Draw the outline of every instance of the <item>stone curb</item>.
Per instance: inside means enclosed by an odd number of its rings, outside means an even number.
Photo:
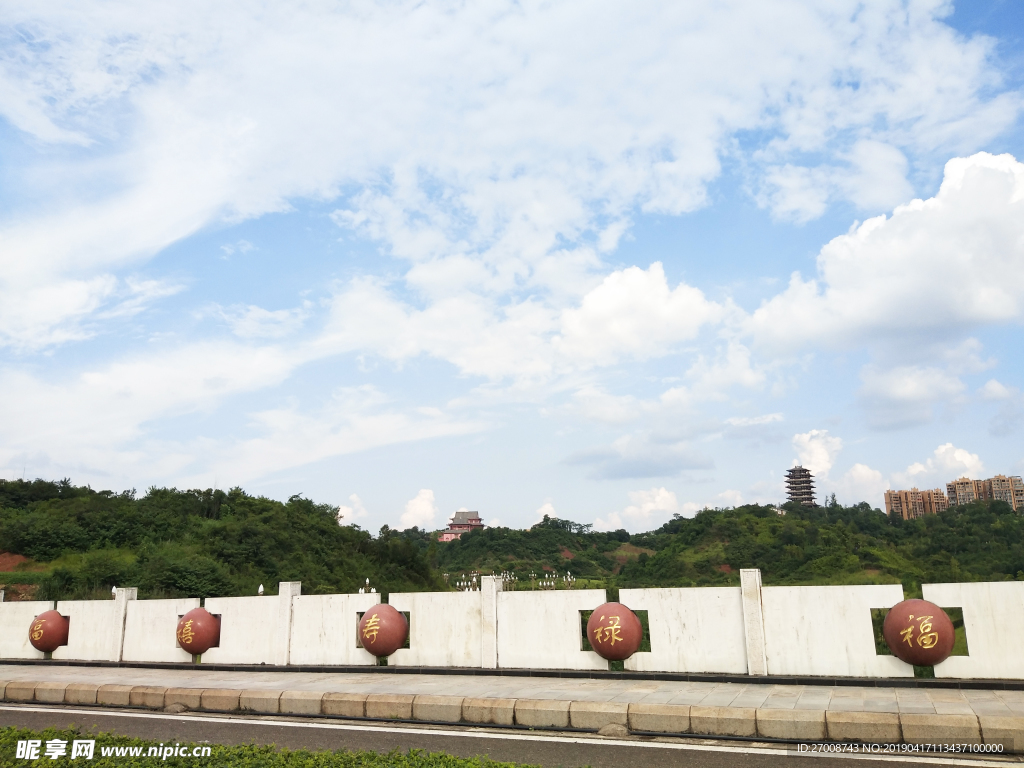
[[[530,727],[552,727],[565,728],[569,726],[569,711],[571,702],[559,700],[544,700],[518,699],[515,704],[514,711],[516,724]]]
[[[63,703],[65,699],[65,691],[67,687],[67,683],[47,682],[35,683],[35,691],[34,700],[39,702],[48,703]]]
[[[64,703],[86,705],[95,705],[97,702],[97,695],[100,684],[80,683],[71,683],[66,687],[64,695]]]
[[[569,708],[570,724],[573,728],[599,730],[608,725],[627,726],[628,716],[628,704],[619,702],[590,702],[572,701]]]
[[[757,708],[755,712],[757,734],[764,737],[804,741],[823,741],[826,736],[826,714],[824,710],[776,709],[769,708]]]
[[[197,710],[201,708],[201,698],[206,689],[198,689],[175,687],[165,689],[165,707],[179,706],[189,710]]]
[[[365,717],[393,720],[412,720],[413,703],[415,696],[407,694],[368,694],[365,700]]]
[[[827,738],[836,741],[858,741],[868,743],[902,743],[902,737],[899,714],[884,712],[848,711],[834,711],[830,710],[825,713],[826,719]]]
[[[458,697],[435,695],[416,695],[413,701],[412,710],[412,719],[419,720],[456,723],[462,720],[463,697]]]
[[[136,706],[154,709],[161,709],[165,707],[166,688],[153,686],[136,686],[129,692],[129,701],[131,706]]]
[[[462,713],[463,720],[470,723],[483,724],[514,725],[515,699],[479,698],[467,698],[463,700]]]
[[[610,726],[651,733],[757,737],[803,741],[838,741],[874,743],[948,744],[959,743],[1002,744],[1006,753],[1024,752],[1024,717],[777,709],[529,699],[465,698],[448,696],[391,694],[358,694],[337,692],[171,688],[143,686],[18,681],[0,682],[0,699],[12,702],[59,703],[159,709],[173,706],[191,710],[236,711],[383,719],[505,725],[596,730]]]
[[[240,710],[264,714],[277,714],[280,710],[280,699],[283,694],[281,690],[254,689],[240,691],[238,706]]]
[[[280,698],[280,713],[287,714],[318,715],[322,713],[325,692],[305,691],[284,691]]]
[[[755,708],[727,707],[713,707],[692,705],[690,709],[690,728],[692,733],[715,735],[740,736],[746,737],[757,735],[756,714]]]

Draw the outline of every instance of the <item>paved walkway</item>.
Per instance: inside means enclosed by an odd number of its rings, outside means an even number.
[[[482,698],[537,699],[829,711],[1024,717],[1024,691],[812,686],[721,683],[487,676],[292,672],[228,672],[211,670],[49,666],[45,665],[0,665],[0,681],[21,681],[199,688],[320,691],[363,694],[422,694]]]

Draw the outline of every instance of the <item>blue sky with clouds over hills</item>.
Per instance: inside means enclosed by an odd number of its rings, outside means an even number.
[[[527,526],[545,513],[639,531],[706,506],[782,500],[782,474],[796,459],[815,470],[825,493],[880,506],[885,487],[931,487],[959,475],[1024,472],[1024,371],[1019,340],[1024,307],[1024,14],[1013,0],[948,3],[935,0],[791,0],[630,4],[562,2],[233,4],[7,3],[0,21],[0,476],[64,478],[105,488],[235,486],[281,498],[298,493],[336,504],[358,524],[438,527],[459,506],[512,526]]]

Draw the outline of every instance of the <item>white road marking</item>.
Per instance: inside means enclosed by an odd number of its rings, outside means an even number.
[[[519,741],[532,741],[552,743],[625,746],[623,747],[767,755],[779,755],[784,752],[787,756],[919,763],[931,761],[951,766],[970,766],[974,768],[1005,768],[1021,761],[1014,756],[1007,755],[1007,760],[995,761],[972,758],[956,758],[934,753],[919,753],[899,755],[835,753],[798,753],[787,747],[778,748],[671,742],[651,742],[615,739],[605,737],[559,736],[533,732],[515,731],[481,731],[383,725],[313,721],[274,720],[264,716],[258,717],[173,714],[153,712],[136,712],[102,709],[66,708],[55,706],[0,706],[0,711],[57,712],[141,719],[159,719],[231,724],[248,723],[283,727],[390,733]]]

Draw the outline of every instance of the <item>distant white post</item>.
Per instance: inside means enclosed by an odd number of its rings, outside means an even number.
[[[498,665],[497,621],[497,593],[503,590],[503,580],[498,576],[482,576],[480,589],[481,653],[480,658],[481,668],[495,669]]]
[[[767,674],[764,628],[761,595],[761,575],[759,569],[741,569],[740,573],[744,631],[748,674],[762,676]]]

